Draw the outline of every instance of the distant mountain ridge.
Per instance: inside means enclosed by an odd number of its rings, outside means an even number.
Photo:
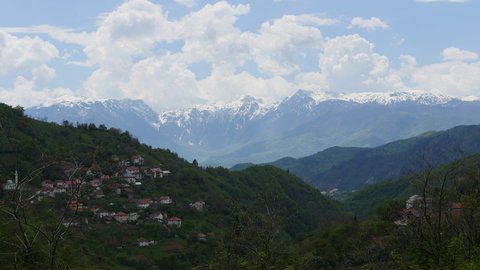
[[[466,156],[480,153],[480,124],[470,126],[460,126],[444,131],[427,133],[407,139],[397,141],[373,148],[355,148],[333,147],[310,156],[299,158],[284,158],[267,164],[287,170],[299,177],[311,185],[321,190],[326,191],[337,189],[341,191],[350,191],[359,189],[384,180],[395,180],[407,174],[422,171],[430,165],[435,166],[448,163]],[[249,164],[241,164],[233,169],[245,169]]]
[[[68,100],[45,106],[39,106],[26,109],[27,114],[39,119],[46,118],[50,121],[90,122],[98,124],[102,123],[129,131],[144,142],[154,146],[170,148],[188,159],[196,159],[205,164],[229,166],[243,162],[262,163],[288,156],[297,157],[306,156],[333,146],[347,146],[370,147],[381,145],[391,141],[411,137],[429,130],[444,130],[454,126],[480,123],[480,101],[476,98],[465,100],[448,96],[417,91],[410,91],[386,93],[354,93],[350,94],[322,93],[299,90],[293,95],[275,104],[264,104],[261,100],[246,96],[239,100],[225,104],[221,103],[165,112],[158,114],[141,101],[123,100],[86,101]]]
[[[128,131],[138,137],[144,142],[153,146],[168,148],[172,149],[177,148],[175,144],[170,138],[163,136],[157,131],[158,127],[158,114],[141,100],[122,99],[120,100],[101,100],[95,101],[87,98],[75,97],[63,97],[54,102],[46,105],[27,108],[26,113],[31,117],[57,123],[61,123],[65,120],[74,123],[93,123],[99,125],[103,124],[109,127],[119,128],[125,131]]]

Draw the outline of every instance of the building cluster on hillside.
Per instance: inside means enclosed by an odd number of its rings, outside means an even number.
[[[143,156],[135,155],[130,159],[118,160],[116,169],[112,175],[103,174],[98,165],[93,165],[87,169],[79,169],[66,162],[61,164],[64,173],[69,178],[61,180],[42,180],[40,187],[32,189],[33,195],[29,203],[36,204],[45,200],[55,198],[59,196],[67,202],[67,209],[72,213],[91,211],[94,217],[84,218],[83,222],[88,224],[93,222],[125,224],[136,224],[151,222],[162,224],[168,228],[182,228],[182,218],[175,215],[169,217],[165,211],[175,203],[172,197],[166,194],[154,198],[142,197],[138,192],[138,187],[143,185],[142,181],[154,181],[164,178],[168,179],[171,172],[160,167],[162,166],[152,167],[146,166]],[[15,180],[8,180],[3,186],[4,191],[14,191],[19,188],[18,173],[15,171]],[[206,205],[203,199],[189,203],[186,207],[198,211],[202,211]],[[154,245],[157,241],[141,237],[136,243],[140,247]],[[131,203],[119,205],[114,204],[115,198],[126,199]],[[81,222],[73,219],[65,223],[69,226],[80,226]],[[85,177],[72,177],[81,172]],[[202,235],[198,239],[205,240],[206,236]],[[83,203],[89,201],[88,206]]]
[[[399,214],[398,212],[399,218],[393,222],[399,226],[405,226],[409,224],[413,219],[424,218],[438,218],[438,210],[434,208],[433,203],[433,199],[429,197],[423,197],[419,195],[413,195],[406,200],[404,208],[400,209]],[[463,208],[461,203],[455,202],[447,202],[445,206],[440,209],[450,218],[457,218],[463,216]]]

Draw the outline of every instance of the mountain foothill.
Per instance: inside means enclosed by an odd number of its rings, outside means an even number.
[[[29,269],[363,269],[475,269],[479,267],[480,189],[480,128],[478,121],[480,102],[416,92],[370,93],[343,95],[300,91],[276,104],[267,105],[248,96],[235,102],[157,113],[140,100],[115,100],[93,101],[64,100],[54,104],[23,109],[0,103],[0,178],[2,185],[0,208],[3,221],[0,225],[0,261],[6,268]]]

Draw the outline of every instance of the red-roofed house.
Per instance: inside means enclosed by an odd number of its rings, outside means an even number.
[[[172,216],[174,217],[169,218],[167,222],[168,225],[174,226],[181,227],[182,219],[176,216]]]
[[[168,196],[160,196],[157,202],[161,204],[170,204],[172,203],[172,199]]]
[[[119,212],[115,214],[114,217],[115,220],[120,223],[126,223],[128,220],[127,214],[123,212]]]
[[[44,180],[46,181],[42,181],[41,186],[46,188],[50,188],[53,189],[54,187],[54,182],[53,182],[49,180]]]
[[[73,211],[77,210],[78,208],[79,210],[79,205],[77,200],[73,199],[71,200],[70,200],[68,204],[68,208]]]
[[[452,202],[449,209],[449,214],[454,217],[460,217],[462,214],[462,204],[457,202]]]
[[[132,155],[132,160],[133,164],[138,165],[143,165],[144,163],[144,158],[142,156],[138,155],[134,155],[133,157]]]
[[[137,207],[140,208],[145,209],[149,207],[151,202],[150,199],[144,198],[143,198],[137,201]]]

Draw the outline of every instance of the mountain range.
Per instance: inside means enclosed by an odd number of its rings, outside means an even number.
[[[327,191],[334,189],[346,192],[357,190],[378,182],[386,180],[395,180],[403,176],[455,161],[470,155],[480,153],[480,126],[475,124],[470,126],[459,126],[445,131],[435,132],[429,132],[407,139],[397,141],[373,148],[345,147],[333,147],[312,155],[301,158],[282,158],[269,164],[289,171],[320,190]],[[249,164],[239,164],[232,169],[241,170],[251,165]]]
[[[71,122],[103,124],[129,131],[143,142],[156,147],[169,148],[188,159],[196,159],[203,164],[229,166],[243,162],[264,163],[284,157],[296,158],[310,155],[333,146],[374,147],[393,141],[414,136],[430,130],[443,130],[459,125],[480,124],[480,102],[478,98],[460,99],[443,95],[416,91],[384,93],[359,93],[347,94],[321,93],[299,90],[293,95],[275,104],[264,104],[261,100],[246,96],[237,101],[224,104],[219,103],[166,112],[157,113],[140,100],[106,100],[96,101],[81,99],[63,98],[52,104],[27,108],[26,113],[32,117],[60,123],[65,119]]]

